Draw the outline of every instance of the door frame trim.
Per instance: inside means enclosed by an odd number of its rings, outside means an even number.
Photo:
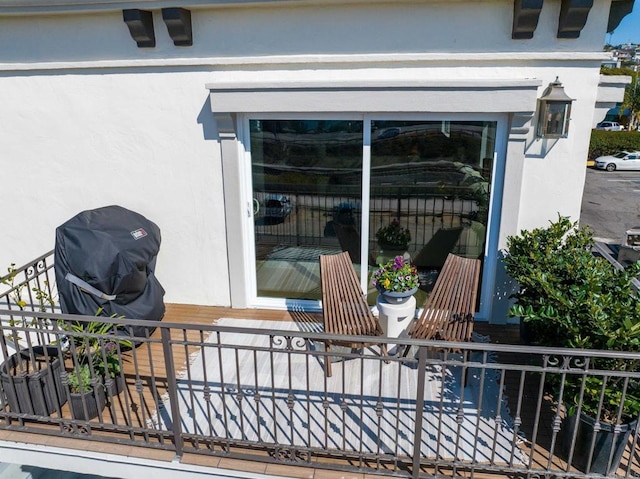
[[[524,174],[525,142],[530,135],[536,104],[537,91],[542,81],[535,79],[506,79],[449,81],[441,80],[402,82],[386,81],[356,82],[305,82],[285,81],[268,84],[254,81],[244,82],[240,79],[237,83],[213,83],[206,85],[210,92],[210,105],[218,127],[224,184],[227,249],[229,264],[230,305],[235,308],[262,307],[262,303],[255,302],[249,297],[246,285],[247,258],[245,244],[247,233],[238,218],[244,218],[245,193],[239,163],[245,153],[244,146],[246,140],[241,136],[239,124],[250,116],[276,115],[280,118],[302,117],[307,119],[329,114],[335,117],[401,115],[404,120],[415,114],[426,120],[435,115],[437,120],[474,118],[488,120],[494,115],[503,119],[499,121],[496,142],[497,162],[504,170],[502,186],[496,183],[498,176],[494,177],[492,195],[497,193],[496,184],[500,186],[502,198],[509,198],[509,204],[492,204],[490,225],[490,234],[487,248],[493,247],[485,257],[489,262],[483,274],[483,292],[479,319],[492,317],[492,312],[496,307],[492,298],[496,285],[496,270],[498,261],[493,253],[504,241],[506,235],[517,233],[520,192]],[[307,308],[318,309],[318,305],[300,305]],[[505,322],[499,310],[497,322]],[[291,303],[285,301],[282,307],[291,307]]]

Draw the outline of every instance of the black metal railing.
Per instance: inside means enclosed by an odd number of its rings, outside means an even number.
[[[289,323],[223,319],[213,326],[186,323],[64,315],[56,311],[43,311],[37,298],[34,305],[15,304],[0,311],[1,393],[0,428],[176,451],[177,456],[194,453],[324,468],[378,472],[409,477],[477,473],[501,475],[583,477],[587,474],[637,477],[639,470],[636,392],[640,378],[638,354],[609,351],[592,351],[493,344],[478,334],[470,344],[349,336],[350,343],[368,343],[365,348],[341,349],[334,345],[328,354],[323,345],[328,341],[344,342],[345,338],[323,334],[320,325],[301,312]],[[573,420],[594,412],[601,413],[594,426],[598,436],[588,435],[589,420]],[[393,342],[393,354],[382,355],[379,344]],[[325,361],[332,361],[333,377],[324,375]],[[611,434],[601,447],[600,432],[611,428]],[[28,275],[24,288],[37,284],[34,275]],[[134,336],[134,328],[143,326],[144,335]]]
[[[0,276],[0,309],[14,310],[47,311],[55,312],[60,310],[56,308],[55,298],[57,298],[57,291],[53,266],[54,262],[53,251],[50,251],[24,265],[18,267],[14,264],[9,265],[7,272],[4,276]]]

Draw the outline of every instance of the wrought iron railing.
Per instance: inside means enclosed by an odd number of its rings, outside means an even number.
[[[47,311],[56,312],[55,298],[57,297],[57,291],[53,267],[54,261],[53,251],[50,251],[22,266],[17,267],[14,263],[7,268],[7,273],[0,277],[0,309],[12,309],[36,311]]]
[[[583,477],[587,474],[638,477],[637,410],[633,403],[640,378],[637,353],[572,350],[493,344],[477,334],[473,343],[454,343],[438,341],[395,340],[391,355],[382,355],[379,345],[389,339],[353,336],[348,341],[369,345],[361,349],[323,348],[326,341],[342,341],[346,338],[322,334],[320,325],[302,312],[291,323],[249,321],[223,319],[213,326],[176,322],[99,318],[100,324],[112,325],[117,334],[96,330],[97,317],[64,315],[56,311],[42,311],[37,298],[34,305],[14,305],[10,299],[0,312],[2,365],[0,369],[2,400],[0,428],[175,451],[178,456],[193,453],[324,468],[378,472],[409,477],[425,477],[477,473],[524,476]],[[601,443],[584,432],[588,426],[571,418],[580,416],[590,408],[602,413],[595,430],[612,429],[611,444],[604,446],[601,458],[593,461]],[[70,400],[74,389],[99,391],[79,399]],[[83,366],[89,372],[88,387],[77,386]],[[33,289],[37,275],[29,274],[24,287]],[[613,466],[617,459],[614,444],[621,443],[620,467]],[[325,361],[333,361],[331,378],[324,375]],[[132,328],[143,326],[144,336],[134,336]],[[100,368],[114,359],[118,366]],[[632,411],[632,426],[624,425]]]

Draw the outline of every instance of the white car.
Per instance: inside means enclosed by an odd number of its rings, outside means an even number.
[[[614,155],[598,157],[595,161],[595,166],[597,169],[601,169],[609,171],[622,170],[640,170],[640,151],[629,152],[627,151],[623,151]]]
[[[624,127],[618,123],[616,122],[608,121],[604,121],[599,123],[596,127],[597,130],[614,131],[623,131]]]

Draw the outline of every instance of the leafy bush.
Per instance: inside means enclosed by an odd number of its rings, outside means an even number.
[[[640,150],[640,132],[621,132],[598,130],[593,130],[591,136],[589,151],[588,156],[592,160],[600,156],[611,155],[622,150],[629,150],[631,151]]]
[[[600,73],[603,75],[625,75],[633,77],[635,73],[633,69],[628,67],[615,68],[609,67],[601,67]]]
[[[505,264],[510,276],[519,283],[520,289],[513,295],[515,303],[510,312],[512,316],[521,318],[528,327],[539,345],[572,348],[640,352],[640,296],[632,284],[632,279],[640,274],[640,261],[622,270],[616,270],[606,259],[593,255],[592,248],[594,243],[591,231],[587,227],[579,228],[567,218],[559,217],[558,221],[545,228],[523,231],[518,237],[508,237]],[[586,384],[587,391],[583,397],[583,411],[593,416],[597,415],[601,390],[605,390],[605,402],[601,411],[601,420],[615,420],[624,382],[621,378],[611,378],[604,382],[601,378],[589,377]],[[632,381],[626,393],[623,418],[637,418],[640,413],[640,384]],[[615,359],[597,359],[591,366],[611,370],[640,370],[640,360],[632,362]],[[580,398],[581,376],[567,376],[565,383],[565,398]]]

